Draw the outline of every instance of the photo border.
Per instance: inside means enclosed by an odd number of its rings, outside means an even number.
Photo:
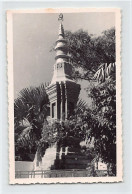
[[[8,69],[8,101],[9,105],[8,107],[9,129],[9,165],[10,163],[9,172],[9,183],[12,184],[19,184],[52,183],[100,183],[121,182],[123,181],[122,148],[122,135],[121,102],[121,55],[120,57],[121,51],[121,13],[120,8],[58,8],[60,9],[54,8],[49,8],[45,9],[41,9],[21,10],[8,10],[7,13],[7,43],[8,41],[7,47]],[[117,106],[116,112],[117,110],[116,118],[117,126],[116,130],[117,134],[116,133],[117,139],[117,176],[113,177],[74,177],[62,178],[64,177],[56,178],[35,178],[15,179],[15,167],[14,144],[14,97],[13,74],[13,27],[12,18],[14,13],[36,13],[34,14],[41,13],[64,13],[91,12],[96,12],[115,12],[116,16],[116,64],[118,64],[116,67],[116,108]]]

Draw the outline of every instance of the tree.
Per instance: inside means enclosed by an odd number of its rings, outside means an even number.
[[[43,84],[38,87],[32,87],[23,89],[20,93],[19,98],[15,99],[14,106],[14,114],[15,126],[16,142],[16,149],[26,149],[29,153],[37,149],[37,141],[41,138],[41,134],[43,126],[44,120],[45,120],[48,113],[48,106],[49,102],[44,85]]]
[[[101,37],[94,37],[90,35],[82,30],[80,30],[74,33],[66,32],[66,36],[68,43],[69,51],[73,59],[74,73],[74,77],[78,79],[81,78],[81,79],[90,80],[92,87],[88,88],[89,92],[88,93],[89,97],[91,97],[93,101],[92,109],[87,108],[82,114],[79,114],[74,117],[75,125],[74,129],[79,128],[83,129],[83,134],[85,139],[86,138],[88,142],[94,138],[94,148],[98,156],[102,158],[103,161],[107,163],[112,164],[112,168],[113,174],[116,174],[116,82],[115,80],[116,76],[115,53],[115,29],[113,28],[103,32]],[[79,123],[76,121],[79,120]]]
[[[69,31],[66,31],[65,36],[66,37],[68,46],[69,54],[71,57],[74,68],[74,72],[73,74],[74,78],[79,79],[92,80],[94,75],[102,63],[107,63],[107,64],[116,62],[115,61],[115,29],[113,28],[103,32],[101,36],[95,37],[93,35],[89,35],[87,31],[79,30],[78,31],[73,33]]]
[[[74,129],[75,123],[76,122],[77,122],[78,115],[83,114],[83,112],[86,108],[86,103],[82,100],[80,99],[77,104],[74,110],[73,115],[71,115],[69,119],[66,121],[61,122],[57,121],[49,123],[46,120],[44,123],[42,132],[42,136],[43,142],[47,142],[49,146],[50,145],[58,141],[62,138],[74,137],[78,138],[80,142],[82,141],[81,134],[81,129],[77,128],[78,129]],[[79,119],[78,122],[79,124]]]
[[[93,101],[94,106],[93,104],[92,116],[91,120],[95,121],[91,124],[91,132],[90,130],[89,136],[94,137],[94,141],[95,149],[96,151],[103,160],[103,161],[107,163],[112,164],[113,168],[113,173],[116,174],[115,169],[116,171],[116,87],[115,80],[113,79],[109,79],[104,82],[95,86],[95,85],[91,88],[90,89],[89,94]]]
[[[60,147],[64,146],[65,147],[80,147],[79,143],[83,140],[84,140],[85,135],[85,131],[80,127],[77,127],[77,121],[79,125],[78,115],[82,114],[86,107],[86,103],[82,100],[80,99],[77,104],[74,111],[72,116],[66,121],[60,122],[59,121],[49,122],[45,121],[43,125],[42,134],[41,138],[38,143],[38,150],[41,157],[43,156],[46,150],[49,146],[51,146],[56,143]]]

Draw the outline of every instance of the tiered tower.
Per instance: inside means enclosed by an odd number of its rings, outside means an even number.
[[[63,18],[63,14],[60,14],[59,17],[60,21],[58,37],[55,48],[56,54],[54,68],[53,77],[51,83],[47,88],[47,93],[49,97],[50,105],[50,115],[51,119],[62,121],[66,120],[72,113],[77,102],[80,91],[80,85],[75,82],[72,78],[72,64],[69,62],[71,61],[69,56],[68,55],[68,51],[67,42],[65,38],[64,30],[62,22]]]

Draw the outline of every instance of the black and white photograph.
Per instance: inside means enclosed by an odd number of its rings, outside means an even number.
[[[75,9],[71,8],[53,9],[52,8],[40,10],[7,10],[7,37],[8,43],[7,47],[8,59],[8,74],[9,124],[9,158],[10,162],[9,175],[11,184],[52,183],[75,183],[122,182],[122,134],[121,111],[121,64],[120,49],[121,45],[120,40],[121,22],[120,9],[116,8],[87,8]]]

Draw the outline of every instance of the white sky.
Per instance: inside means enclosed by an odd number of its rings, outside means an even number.
[[[59,22],[58,21],[58,14],[54,13],[52,14],[46,13],[40,14],[36,13],[36,14],[32,13],[24,14],[14,14],[13,19],[13,52],[14,74],[14,95],[16,99],[20,90],[26,87],[33,86],[37,86],[43,83],[51,81],[53,69],[55,53],[50,51],[53,44],[57,39]],[[115,25],[115,17],[114,13],[101,13],[94,12],[96,13],[63,13],[64,19],[63,25],[65,30],[69,30],[73,32],[78,30],[82,28],[82,29],[87,31],[91,34],[100,35],[102,31],[109,29]],[[84,97],[84,91],[82,91],[80,96]],[[86,84],[82,83],[82,89]]]

